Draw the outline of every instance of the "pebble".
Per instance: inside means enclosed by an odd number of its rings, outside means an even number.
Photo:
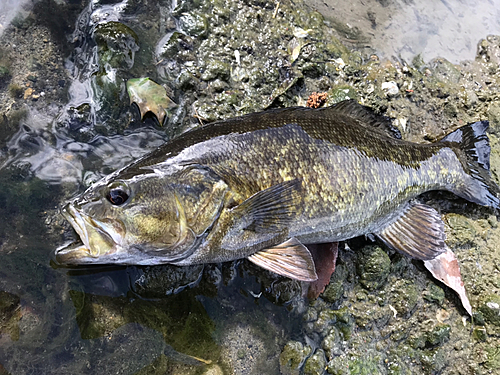
[[[24,93],[24,99],[26,99],[32,95],[34,91],[32,88],[27,88]]]
[[[388,81],[390,82],[386,82],[382,83],[381,88],[385,91],[388,96],[395,96],[399,94],[399,89],[396,82],[392,81]]]

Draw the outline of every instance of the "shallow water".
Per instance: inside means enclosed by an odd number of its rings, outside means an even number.
[[[374,49],[380,58],[401,58],[411,62],[416,55],[420,55],[426,62],[438,57],[442,57],[453,63],[474,59],[477,51],[477,42],[489,34],[497,35],[500,31],[500,0],[444,0],[438,1],[428,0],[418,1],[396,0],[374,0],[334,1],[310,0],[309,4],[315,8],[334,24],[339,23],[346,26],[346,40],[355,35],[353,42],[360,47],[367,45]]]
[[[153,367],[179,373],[194,373],[195,357],[213,361],[226,370],[231,367],[238,373],[278,373],[278,356],[287,340],[304,338],[302,315],[307,306],[298,283],[269,275],[246,262],[200,267],[106,267],[71,270],[56,267],[51,261],[55,248],[73,239],[73,233],[57,213],[57,207],[96,180],[154,149],[180,130],[190,108],[180,105],[163,129],[150,119],[142,123],[127,102],[123,81],[138,75],[147,75],[166,80],[175,64],[159,58],[164,38],[177,29],[169,17],[175,2],[159,1],[149,8],[127,8],[128,2],[93,1],[81,9],[65,8],[72,22],[66,29],[67,55],[61,54],[61,61],[45,79],[44,88],[34,92],[52,98],[43,105],[30,97],[22,102],[18,121],[9,135],[1,136],[0,153],[0,292],[4,292],[0,306],[0,369],[12,374],[137,373],[162,373]],[[375,27],[371,26],[364,1],[342,10],[350,14],[343,22],[361,29],[363,36],[349,42],[363,49],[365,45],[382,56],[397,55],[409,60],[420,52],[426,60],[440,55],[456,61],[472,58],[477,40],[489,33],[500,33],[498,4],[494,1],[460,2],[368,2],[375,15]],[[38,60],[31,48],[29,35],[24,39],[4,31],[11,20],[23,34],[30,4],[3,0],[0,4],[0,40],[26,59],[14,73],[23,78],[52,64],[52,59]],[[124,33],[120,52],[107,61],[104,53],[99,54],[92,33],[97,24],[121,21],[135,26],[134,31],[150,43],[136,50],[132,35]],[[34,44],[55,44],[55,36],[32,35]],[[4,106],[13,105],[5,85],[0,87]],[[310,2],[328,17],[333,6]],[[314,349],[319,344],[308,337],[308,342]],[[423,15],[433,3],[432,15]],[[20,8],[23,16],[12,21]]]

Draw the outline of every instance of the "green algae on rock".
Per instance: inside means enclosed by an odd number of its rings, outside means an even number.
[[[305,346],[301,343],[296,341],[289,341],[284,347],[280,355],[280,370],[283,375],[298,375],[306,359],[311,353],[311,347]]]
[[[500,297],[496,294],[490,294],[488,295],[484,295],[480,301],[479,310],[483,315],[485,320],[490,323],[496,326],[500,326]]]
[[[358,257],[357,269],[361,284],[369,290],[375,290],[385,283],[390,272],[391,262],[387,253],[377,246],[366,246],[361,251],[362,256]]]
[[[322,349],[317,349],[314,354],[306,359],[303,371],[304,375],[322,375],[326,368],[326,363],[325,354]]]

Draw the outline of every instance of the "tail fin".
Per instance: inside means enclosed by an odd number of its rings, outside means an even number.
[[[457,143],[462,155],[457,155],[464,164],[464,166],[470,177],[465,181],[465,185],[461,190],[456,192],[456,194],[466,199],[481,205],[499,208],[500,204],[500,188],[491,179],[489,168],[490,168],[490,148],[488,136],[485,134],[489,126],[489,121],[480,121],[472,124],[466,125],[445,136],[440,142],[444,142]]]

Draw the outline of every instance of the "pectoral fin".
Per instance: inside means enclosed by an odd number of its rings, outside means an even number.
[[[377,234],[379,238],[392,248],[413,258],[423,260],[428,260],[432,259],[446,251],[445,239],[444,224],[439,214],[436,210],[429,206],[417,203],[413,203],[407,205],[398,219],[391,224],[387,226],[384,230]]]
[[[257,232],[268,232],[274,230],[280,229],[289,224],[296,214],[296,208],[299,206],[297,200],[300,199],[300,194],[297,194],[301,185],[299,180],[292,180],[283,182],[261,191],[250,197],[233,209],[233,213],[238,230],[249,230]]]
[[[259,266],[273,272],[290,278],[302,281],[314,281],[318,279],[313,259],[309,251],[301,242],[293,237],[285,242],[276,246],[258,252],[248,257],[249,260]]]

